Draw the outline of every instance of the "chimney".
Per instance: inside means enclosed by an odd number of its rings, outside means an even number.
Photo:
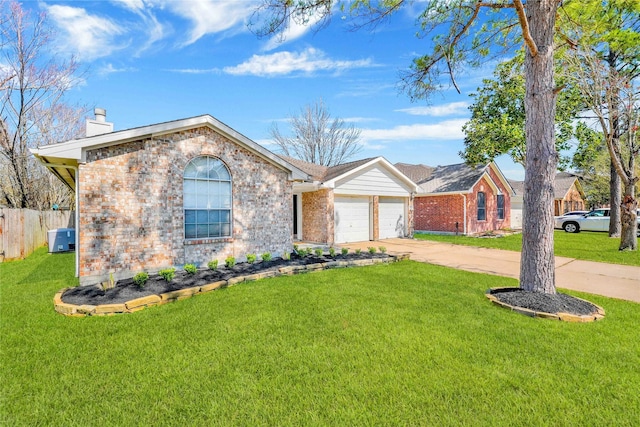
[[[113,132],[113,123],[106,122],[106,110],[101,108],[94,108],[95,119],[86,119],[86,137],[96,136],[108,133]]]

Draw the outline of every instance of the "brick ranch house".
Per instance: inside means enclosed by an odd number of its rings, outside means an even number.
[[[331,167],[321,166],[296,159],[285,157],[286,161],[302,170],[312,178],[309,182],[297,182],[293,183],[294,201],[294,235],[296,239],[319,243],[334,244],[410,236],[412,232],[412,198],[418,189],[417,185],[382,157],[364,159]]]
[[[174,265],[193,263],[202,265],[213,259],[223,260],[230,255],[242,260],[249,253],[259,254],[270,251],[275,257],[291,249],[293,243],[292,226],[294,182],[307,181],[309,177],[300,169],[210,116],[206,115],[114,132],[112,123],[107,123],[104,110],[96,109],[96,120],[87,120],[87,137],[42,147],[32,150],[35,156],[76,193],[78,222],[76,251],[77,274],[82,284],[98,283],[107,279],[112,272],[115,278],[129,277],[139,271],[154,271]]]
[[[567,172],[562,172],[555,175],[554,196],[554,204],[553,206],[554,216],[559,216],[569,211],[580,210],[586,210],[585,195],[584,191],[577,176]],[[520,181],[508,180],[515,191],[515,195],[512,199],[511,214],[512,226],[519,229],[522,225],[522,215],[524,187],[524,182]]]
[[[394,166],[419,185],[419,190],[413,201],[414,232],[424,232],[448,234],[463,234],[468,235],[503,229],[510,228],[510,206],[513,189],[496,164],[492,162],[485,165],[474,167],[462,163],[452,165],[433,167],[400,163]]]

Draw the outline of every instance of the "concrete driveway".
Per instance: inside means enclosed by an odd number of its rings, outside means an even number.
[[[395,238],[373,242],[369,241],[343,244],[342,247],[366,249],[370,246],[385,246],[390,254],[409,253],[412,260],[450,267],[468,271],[504,276],[518,279],[520,270],[520,252],[491,249],[404,238]],[[577,260],[571,258],[555,257],[556,287],[580,291],[640,303],[640,267],[636,267]]]

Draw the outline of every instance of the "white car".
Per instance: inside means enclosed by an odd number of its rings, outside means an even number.
[[[560,216],[556,217],[556,219],[561,217],[576,216],[582,216],[588,213],[589,213],[589,211],[583,210],[577,210],[575,211],[570,211],[565,213]]]
[[[570,233],[577,233],[581,231],[609,231],[610,212],[610,208],[601,208],[592,210],[581,216],[561,216],[555,218],[555,228],[562,229]],[[640,214],[637,218],[640,224]]]

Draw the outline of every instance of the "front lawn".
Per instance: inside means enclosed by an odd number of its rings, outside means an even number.
[[[25,261],[0,264],[0,425],[112,426],[117,425],[293,425],[455,425],[514,426],[637,425],[640,414],[640,343],[638,332],[639,304],[589,295],[588,299],[606,309],[606,319],[594,323],[576,324],[529,318],[489,304],[483,294],[488,287],[518,284],[514,280],[407,261],[389,265],[332,270],[247,283],[132,314],[109,317],[68,318],[53,312],[53,293],[73,281],[74,254],[50,255],[42,248]]]
[[[607,233],[593,232],[567,233],[563,231],[556,230],[554,234],[555,254],[557,256],[572,258],[583,260],[636,266],[640,266],[640,251],[631,252],[618,250],[620,238],[608,238]],[[413,236],[418,239],[465,245],[516,251],[520,251],[522,246],[522,237],[521,233],[495,238],[483,238],[463,236],[447,235],[417,234]]]

